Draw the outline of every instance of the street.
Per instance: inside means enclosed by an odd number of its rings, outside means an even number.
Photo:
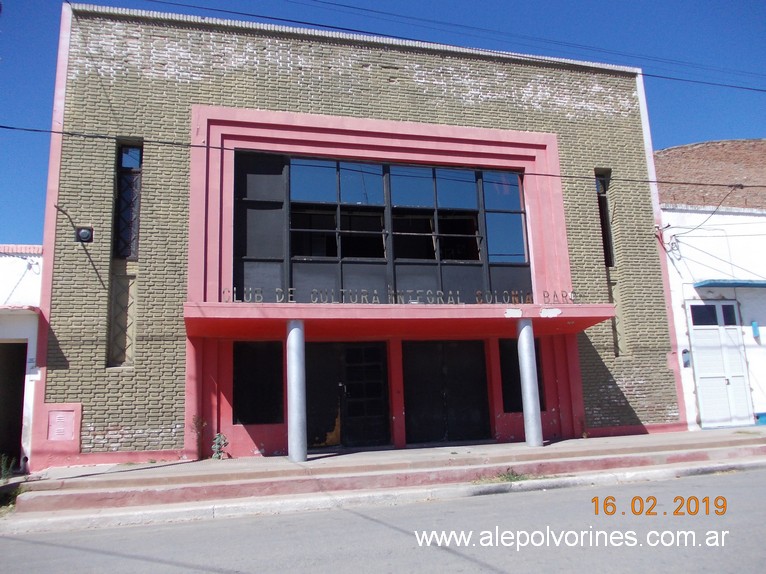
[[[587,487],[545,491],[512,493],[394,507],[371,507],[217,520],[181,524],[0,536],[1,569],[5,574],[53,571],[64,573],[202,572],[227,574],[241,572],[380,572],[413,571],[454,572],[568,571],[619,572],[708,572],[759,571],[763,564],[766,469],[606,487]]]

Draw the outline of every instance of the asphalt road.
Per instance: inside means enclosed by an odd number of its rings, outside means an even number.
[[[0,573],[33,572],[133,574],[140,572],[160,573],[321,572],[530,572],[679,572],[710,573],[762,571],[766,554],[766,469],[606,487],[584,487],[545,491],[511,493],[395,507],[374,507],[215,520],[181,524],[0,536]],[[419,545],[415,532],[456,532],[448,546],[431,535],[431,546]],[[462,544],[455,539],[462,532]]]

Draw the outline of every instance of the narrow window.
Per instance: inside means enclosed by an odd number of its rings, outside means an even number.
[[[595,179],[598,203],[605,265],[608,267],[614,267],[615,262],[609,205],[607,193],[612,170],[598,169],[595,172]]]
[[[136,310],[136,277],[132,275],[113,275],[111,282],[111,298],[108,367],[119,367],[132,366],[134,362]]]
[[[115,258],[119,259],[136,260],[138,256],[139,211],[140,203],[142,163],[142,147],[134,145],[124,145],[119,148],[117,175],[117,194],[114,213],[113,244],[113,253]]]

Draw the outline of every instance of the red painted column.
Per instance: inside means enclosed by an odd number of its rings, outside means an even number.
[[[391,438],[393,443],[396,448],[406,448],[405,410],[404,397],[402,340],[398,339],[389,341],[388,350],[389,393],[391,420]]]
[[[566,354],[569,377],[569,387],[571,395],[572,422],[574,437],[581,437],[585,431],[586,427],[586,420],[582,384],[582,379],[579,360],[579,352],[577,342],[577,335],[573,334],[565,335]]]
[[[490,423],[491,436],[497,441],[508,439],[500,436],[497,421],[503,414],[502,379],[500,364],[499,340],[496,338],[492,338],[485,341],[486,356]]]
[[[567,367],[569,362],[567,352],[566,339],[562,336],[552,337],[552,351],[554,359],[556,383],[558,395],[558,405],[560,422],[561,438],[575,438],[575,433],[573,423],[573,412],[572,397],[569,374]]]
[[[209,456],[212,452],[212,440],[216,433],[220,432],[220,419],[218,377],[218,341],[214,339],[202,339],[202,358],[200,367],[202,396],[201,397],[202,422],[204,426],[202,434],[202,457]]]
[[[201,458],[200,450],[203,427],[203,420],[201,398],[201,374],[202,356],[201,351],[204,340],[197,338],[186,338],[186,376],[184,418],[185,422],[184,441],[184,456],[192,460]]]

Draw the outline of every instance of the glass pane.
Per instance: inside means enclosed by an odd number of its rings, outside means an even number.
[[[405,166],[390,166],[390,182],[392,202],[393,206],[409,206],[430,207],[434,206],[433,172],[432,168]]]
[[[717,326],[716,305],[692,305],[691,309],[692,323],[695,326]]]
[[[335,215],[335,211],[330,211],[308,210],[304,211],[296,209],[291,213],[291,229],[318,230],[336,230]]]
[[[474,172],[469,170],[448,169],[436,168],[436,183],[438,202],[438,207],[451,208],[478,209],[477,190]]]
[[[448,215],[440,215],[439,220],[440,244],[440,256],[442,260],[468,260],[479,261],[478,227],[476,214],[461,214],[447,211]]]
[[[141,166],[141,155],[142,147],[133,147],[125,146],[121,148],[120,167],[126,169],[139,169]]]
[[[341,234],[341,253],[343,258],[375,258],[380,259],[385,257],[385,247],[382,234]]]
[[[737,325],[735,309],[734,305],[727,304],[722,306],[722,310],[724,325],[727,326]]]
[[[340,170],[341,202],[359,205],[384,205],[383,184],[383,176],[382,165],[340,162]]]
[[[299,159],[293,158],[290,162],[290,196],[293,201],[326,202],[337,202],[337,186],[336,161],[309,159]]]
[[[323,232],[293,231],[291,235],[291,246],[292,256],[301,257],[337,257],[337,244],[336,237],[334,232]]]
[[[491,263],[503,262],[508,263],[526,263],[526,255],[524,235],[524,222],[522,214],[494,213],[486,213],[487,233],[488,256]]]
[[[505,172],[485,171],[483,174],[483,187],[485,203],[485,209],[490,210],[520,211],[521,207],[519,183],[519,178],[518,173],[512,172]]]

